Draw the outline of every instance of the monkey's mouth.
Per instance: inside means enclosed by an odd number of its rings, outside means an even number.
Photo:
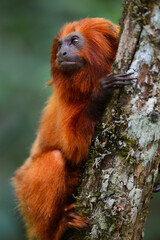
[[[76,65],[81,64],[83,63],[79,61],[70,61],[60,60],[62,61],[57,61],[59,66],[60,64],[61,66],[66,65],[75,65],[78,64]]]
[[[80,63],[76,61],[60,61],[59,64],[63,65],[61,66],[66,65],[72,65]]]
[[[63,72],[73,72],[77,70],[83,66],[84,64],[83,62],[79,61],[70,61],[60,60],[62,61],[57,61],[57,63],[58,69],[62,71]]]

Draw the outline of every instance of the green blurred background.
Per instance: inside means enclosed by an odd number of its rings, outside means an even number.
[[[25,240],[24,228],[16,209],[16,203],[11,185],[10,184],[10,179],[13,175],[14,171],[20,166],[27,157],[34,138],[41,112],[47,98],[52,91],[44,85],[50,80],[50,52],[53,39],[59,29],[64,23],[86,17],[105,17],[117,24],[121,15],[122,7],[122,0],[116,0],[60,0],[56,1],[52,0],[0,0],[0,152],[0,220],[0,240]],[[160,240],[160,209],[158,203],[160,203],[160,193],[153,197],[150,209],[150,215],[145,230],[145,240]]]

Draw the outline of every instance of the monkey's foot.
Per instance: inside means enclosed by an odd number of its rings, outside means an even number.
[[[160,191],[160,176],[159,178],[154,185],[153,192],[155,193]],[[160,163],[158,169],[159,175],[160,173]]]
[[[76,214],[72,212],[71,211],[68,215],[69,219],[68,221],[68,225],[69,227],[80,228],[87,227],[88,222],[85,218],[84,220],[84,217]]]
[[[136,77],[132,77],[133,73],[125,73],[123,74],[116,74],[118,75],[110,74],[106,75],[105,77],[100,80],[102,88],[120,88],[126,85],[130,85],[132,84],[132,80],[138,79]]]
[[[157,182],[156,182],[154,186],[153,191],[155,193],[160,191],[160,177]]]
[[[75,204],[77,203],[74,203],[70,205],[64,209],[67,215],[67,223],[68,227],[80,228],[87,227],[88,221],[85,219],[84,218],[82,215],[77,215],[77,214],[73,212],[73,208],[78,205]]]

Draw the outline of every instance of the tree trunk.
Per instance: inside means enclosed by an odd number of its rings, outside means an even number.
[[[76,212],[83,213],[89,220],[89,226],[87,230],[77,231],[72,230],[64,239],[72,240],[95,239],[99,240],[103,239],[116,240],[138,240],[143,238],[144,225],[148,214],[148,209],[155,180],[157,175],[159,158],[160,142],[160,74],[159,75],[160,64],[160,2],[155,0],[126,0],[124,4],[122,31],[117,55],[114,67],[114,71],[123,73],[132,68],[138,78],[138,82],[122,91],[117,91],[114,95],[110,105],[107,109],[102,124],[97,124],[97,135],[91,148],[89,159],[86,165],[81,186],[79,189],[80,195],[76,197],[78,206]]]

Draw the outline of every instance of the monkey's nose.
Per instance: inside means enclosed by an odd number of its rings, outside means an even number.
[[[66,50],[65,52],[62,53],[63,56],[66,56],[67,54]]]
[[[59,58],[60,61],[65,59],[65,57],[66,59],[68,54],[66,49],[62,49],[62,50],[58,52],[56,56],[58,60]]]

